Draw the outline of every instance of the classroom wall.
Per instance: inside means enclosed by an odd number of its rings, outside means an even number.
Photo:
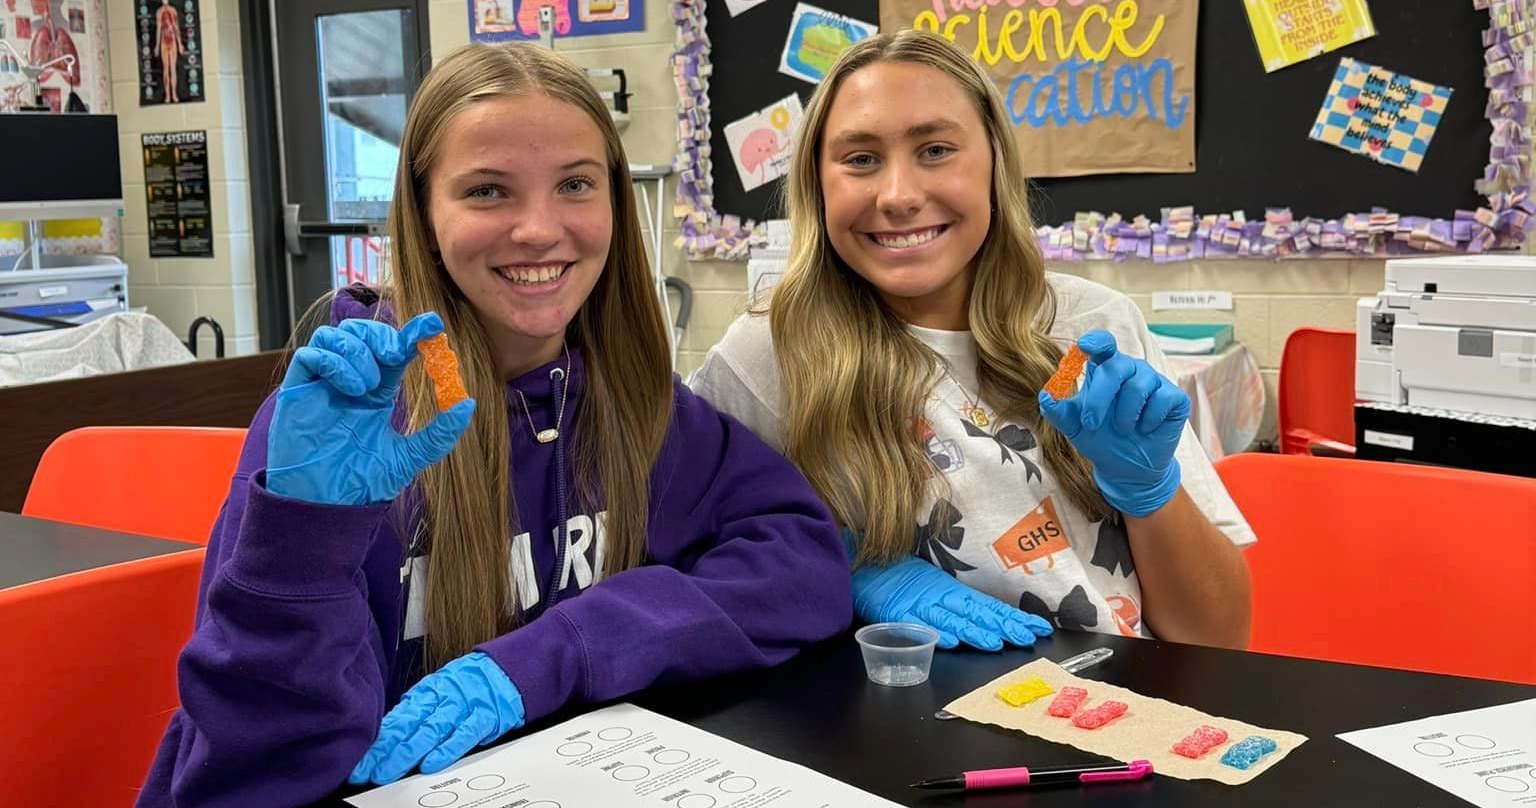
[[[1152,322],[1218,322],[1234,324],[1235,335],[1254,355],[1266,379],[1266,415],[1258,439],[1275,438],[1275,399],[1279,360],[1286,335],[1303,325],[1353,329],[1355,298],[1374,294],[1383,287],[1384,260],[1316,259],[1278,262],[1228,260],[1162,264],[1149,261],[1093,262],[1057,265],[1051,269],[1083,276],[1128,293]],[[646,31],[623,35],[556,40],[556,49],[588,67],[624,67],[636,92],[634,119],[623,135],[632,162],[669,163],[676,143],[674,116],[676,97],[670,66],[673,32],[668,0],[646,0]],[[677,234],[675,221],[668,219],[665,272],[687,280],[695,291],[693,314],[679,354],[679,369],[685,376],[692,371],[745,304],[746,264],[731,262],[687,262],[671,243]],[[433,0],[430,11],[432,53],[440,55],[469,40],[465,0]],[[1223,290],[1234,293],[1234,311],[1152,312],[1152,291]],[[666,190],[669,211],[674,193],[671,182]]]
[[[139,106],[134,3],[121,1],[106,3],[112,94],[118,121],[125,207],[122,228],[123,257],[129,267],[130,305],[143,306],[182,337],[197,316],[211,316],[223,326],[229,355],[254,354],[258,349],[254,265],[244,123],[242,60],[237,0],[200,0],[207,77],[204,102],[144,107]],[[141,133],[205,129],[209,144],[210,198],[214,233],[212,258],[150,258],[141,141]],[[211,358],[215,349],[209,328],[202,331],[197,355]]]

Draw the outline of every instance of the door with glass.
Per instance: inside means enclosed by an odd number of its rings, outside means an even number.
[[[354,282],[379,283],[387,269],[388,245],[382,229],[392,190],[407,103],[428,66],[426,0],[272,0],[285,206],[283,215],[288,277],[293,317],[330,290]]]

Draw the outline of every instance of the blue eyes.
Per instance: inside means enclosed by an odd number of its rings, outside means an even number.
[[[844,165],[855,170],[873,168],[878,161],[874,155],[867,153],[858,153],[846,157],[840,162]],[[919,152],[919,156],[925,160],[939,160],[956,151],[954,147],[944,145],[935,144],[923,147]]]
[[[479,201],[490,201],[508,197],[505,191],[501,186],[488,184],[471,187],[464,192],[464,198]],[[574,177],[561,182],[557,187],[557,192],[566,196],[580,195],[597,187],[596,182],[588,177]]]

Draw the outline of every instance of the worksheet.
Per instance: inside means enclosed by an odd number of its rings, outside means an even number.
[[[627,703],[592,712],[473,757],[433,776],[418,775],[346,800],[359,808],[653,808],[833,808],[898,808],[896,804],[796,765]]]
[[[1536,698],[1510,704],[1433,717],[1398,724],[1340,734],[1339,738],[1481,808],[1508,808],[1512,806],[1536,806]]]

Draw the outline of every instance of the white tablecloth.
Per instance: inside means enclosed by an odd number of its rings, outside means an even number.
[[[1218,354],[1194,356],[1167,355],[1169,374],[1191,400],[1190,424],[1211,459],[1246,450],[1256,437],[1264,413],[1265,397],[1263,381],[1257,364],[1243,345],[1235,342]]]
[[[91,376],[108,373],[192,362],[195,358],[177,336],[157,319],[147,314],[127,312],[114,314],[74,327],[0,337],[0,387]]]

